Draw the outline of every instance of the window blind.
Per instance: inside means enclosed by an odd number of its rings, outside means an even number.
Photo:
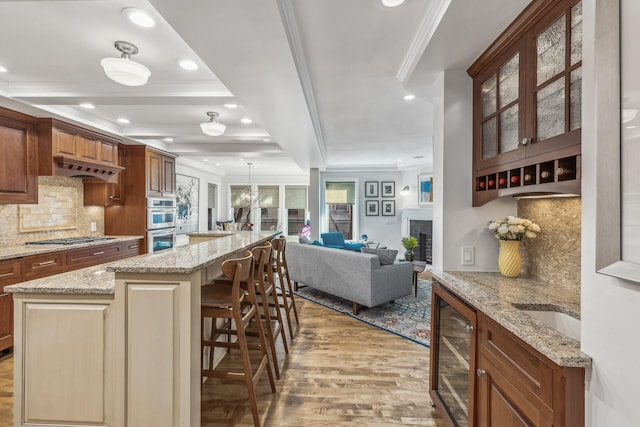
[[[325,203],[327,204],[355,204],[355,182],[326,182]]]
[[[258,186],[258,192],[259,208],[279,208],[279,186]]]
[[[249,200],[245,197],[244,199],[242,195],[246,195],[250,190],[250,186],[238,186],[232,185],[230,188],[230,193],[231,207],[235,208],[240,207],[249,207]]]
[[[306,209],[307,203],[307,187],[294,187],[286,186],[285,189],[285,207],[288,209]]]

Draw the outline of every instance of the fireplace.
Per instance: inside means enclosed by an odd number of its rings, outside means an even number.
[[[418,241],[418,247],[414,251],[415,259],[427,262],[428,264],[432,264],[432,259],[433,213],[432,206],[426,208],[414,209],[403,209],[401,214],[402,218],[403,228],[402,232],[404,236],[410,235],[415,237]]]

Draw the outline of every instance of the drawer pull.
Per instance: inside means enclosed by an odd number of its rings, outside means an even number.
[[[14,272],[10,272],[8,273],[4,273],[0,274],[0,277],[11,276],[16,274]]]
[[[477,369],[477,373],[478,377],[481,377],[485,375],[486,373],[486,371],[482,369]]]
[[[472,333],[474,331],[474,327],[471,325],[467,325],[466,324],[465,329],[467,333]]]
[[[55,260],[50,260],[48,261],[41,262],[37,265],[41,266],[50,265],[55,263]]]
[[[94,257],[95,256],[101,255],[105,253],[104,251],[100,251],[100,252],[93,253]]]

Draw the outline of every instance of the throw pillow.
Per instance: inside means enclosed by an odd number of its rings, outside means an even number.
[[[325,246],[322,243],[322,242],[317,241],[319,240],[315,240],[310,244],[317,246]]]
[[[394,264],[398,252],[397,250],[383,249],[379,249],[364,247],[362,247],[361,250],[362,253],[376,254],[380,260],[380,265],[387,265]]]
[[[304,244],[310,244],[313,242],[308,238],[303,236],[299,236],[299,243]]]

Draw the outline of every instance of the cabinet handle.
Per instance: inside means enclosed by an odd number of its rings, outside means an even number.
[[[525,136],[519,143],[519,145],[525,146],[533,142],[531,138],[526,138]]]
[[[103,251],[94,253],[92,254],[95,256],[101,255],[105,253],[106,252]]]
[[[474,331],[474,327],[471,325],[466,325],[465,328],[467,333],[472,333]]]
[[[486,371],[482,369],[477,369],[477,375],[480,377],[484,376],[486,373]]]
[[[55,263],[55,260],[51,260],[49,261],[41,262],[37,265],[42,266],[53,264]]]

